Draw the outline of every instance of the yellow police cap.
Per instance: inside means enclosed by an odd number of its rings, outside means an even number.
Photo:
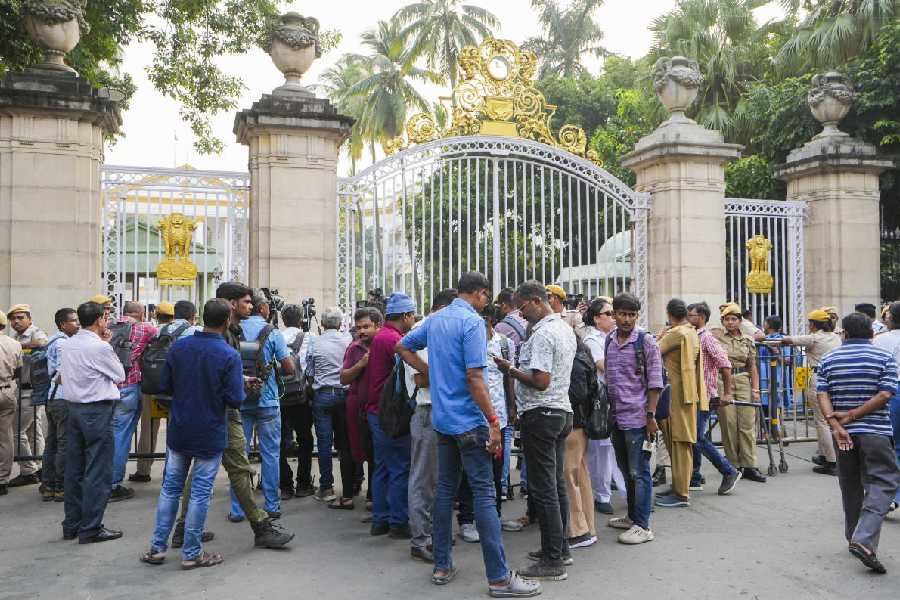
[[[30,305],[26,304],[16,304],[9,308],[7,312],[7,316],[12,316],[13,314],[22,312],[30,314],[31,313],[31,309]]]
[[[113,301],[107,296],[102,294],[98,294],[90,298],[89,301],[103,305],[109,304]]]
[[[1,310],[0,311],[0,328],[7,326],[8,322],[6,314]]]
[[[160,302],[157,306],[157,315],[163,315],[170,316],[174,317],[174,307],[172,303],[163,301],[165,302]]]
[[[740,307],[737,303],[732,302],[725,304],[719,306],[720,314],[720,318],[723,318],[729,315],[733,315],[739,318],[743,317],[742,316],[742,312]]]
[[[807,316],[808,320],[812,321],[821,322],[825,322],[830,320],[829,314],[823,309],[817,309],[810,312]]]
[[[835,317],[838,313],[836,307],[829,306],[827,307],[823,307],[819,310],[821,310],[830,315],[835,315]]]
[[[545,286],[546,290],[548,293],[556,296],[562,300],[566,299],[567,295],[564,289],[560,286],[554,284],[550,284]]]

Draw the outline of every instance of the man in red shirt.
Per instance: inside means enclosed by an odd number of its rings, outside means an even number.
[[[383,387],[390,375],[395,363],[395,346],[412,327],[415,322],[415,304],[406,294],[399,292],[391,295],[387,302],[385,323],[372,340],[367,367],[365,408],[374,448],[374,472],[370,478],[373,500],[373,515],[371,535],[375,536],[389,534],[394,539],[410,539],[410,532],[408,522],[408,483],[411,449],[411,439],[409,434],[398,438],[391,438],[384,433],[379,425],[378,406]]]

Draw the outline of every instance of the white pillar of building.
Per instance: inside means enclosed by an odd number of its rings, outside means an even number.
[[[33,318],[40,327],[52,332],[54,311],[65,306],[75,307],[103,289],[101,262],[102,246],[100,171],[104,156],[104,136],[118,131],[121,119],[116,103],[100,95],[86,80],[69,70],[37,68],[20,73],[8,73],[0,82],[0,308],[7,309],[11,304],[26,303],[31,305]]]
[[[682,57],[661,60],[657,63],[655,84],[660,99],[673,115],[652,133],[639,141],[632,152],[623,157],[622,165],[634,171],[637,179],[635,190],[652,194],[648,226],[648,306],[642,309],[652,331],[658,331],[665,322],[665,306],[669,299],[676,297],[688,302],[707,301],[715,314],[717,306],[726,300],[725,265],[724,164],[740,156],[740,146],[724,143],[721,133],[703,128],[684,114],[696,95],[701,79],[696,63]]]
[[[787,199],[807,201],[807,214],[804,228],[805,242],[805,267],[806,311],[825,306],[835,306],[841,315],[851,312],[856,304],[865,302],[880,305],[880,253],[879,174],[893,166],[891,161],[879,158],[875,147],[838,130],[837,125],[848,111],[854,95],[842,76],[834,72],[814,77],[808,100],[813,115],[825,125],[823,131],[806,144],[790,153],[786,162],[777,169],[776,176],[787,182]]]

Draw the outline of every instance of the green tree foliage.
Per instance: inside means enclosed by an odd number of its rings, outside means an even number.
[[[493,29],[499,26],[499,19],[488,10],[471,4],[463,4],[461,0],[422,0],[401,8],[393,18],[406,26],[402,35],[411,39],[411,52],[414,57],[422,57],[426,59],[428,68],[434,70],[450,83],[450,90],[455,89],[458,76],[458,58],[461,51],[465,46],[479,44],[482,39],[493,35]]]
[[[773,176],[771,163],[763,156],[758,154],[744,157],[725,165],[726,197],[733,198],[777,199],[777,183]]]
[[[131,77],[119,72],[124,48],[131,43],[150,42],[154,49],[153,60],[147,71],[150,80],[162,94],[179,102],[181,116],[191,127],[196,137],[195,148],[202,153],[218,153],[224,144],[212,134],[211,117],[234,108],[243,86],[241,77],[224,72],[216,62],[218,57],[245,53],[260,43],[277,16],[282,0],[150,0],[93,0],[86,3],[85,16],[91,30],[68,57],[70,65],[95,85],[118,87],[129,97],[135,89]],[[26,0],[0,0],[0,71],[21,70],[39,61],[42,52],[28,37],[23,24],[23,10]],[[324,49],[332,48],[340,39],[338,32],[323,32]]]
[[[603,38],[603,32],[600,25],[595,19],[595,12],[603,4],[603,0],[574,0],[565,8],[561,7],[559,0],[531,0],[532,7],[538,12],[538,20],[544,30],[543,35],[526,40],[522,47],[535,52],[540,62],[539,74],[541,78],[552,73],[568,77],[580,75],[586,72],[581,60],[585,56],[603,57],[607,52],[600,43]]]
[[[346,142],[351,160],[351,175],[356,173],[356,163],[362,156],[366,139],[365,122],[362,117],[365,106],[365,97],[361,95],[350,93],[354,86],[372,75],[372,65],[367,59],[352,55],[344,55],[338,62],[323,73],[320,77],[320,83],[316,88],[329,98],[341,113],[357,119],[352,128],[350,137]]]

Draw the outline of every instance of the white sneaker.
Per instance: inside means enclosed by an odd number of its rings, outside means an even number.
[[[476,543],[480,542],[480,537],[476,527],[474,523],[467,523],[461,525],[459,534],[463,541],[471,543]]]
[[[520,521],[515,519],[508,520],[502,521],[501,526],[503,531],[510,532],[517,532],[522,531],[524,527]]]
[[[634,545],[648,542],[653,540],[655,537],[651,530],[641,528],[640,526],[634,525],[627,531],[618,536],[618,542],[625,544]]]
[[[608,519],[608,526],[613,528],[627,530],[631,529],[634,525],[632,521],[626,516],[624,517],[616,517]]]

